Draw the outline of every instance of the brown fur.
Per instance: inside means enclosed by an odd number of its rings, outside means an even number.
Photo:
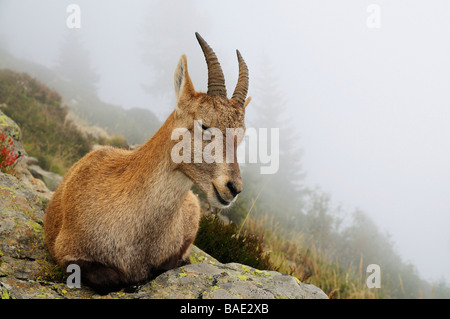
[[[158,131],[149,141],[134,151],[129,151],[106,147],[91,152],[74,164],[65,176],[49,204],[44,217],[45,240],[50,253],[62,267],[75,262],[80,265],[83,281],[101,293],[119,289],[124,286],[151,278],[158,272],[175,267],[185,259],[198,230],[200,211],[198,199],[190,190],[193,182],[205,193],[212,204],[221,207],[214,192],[213,182],[221,197],[231,202],[235,197],[227,184],[231,180],[238,193],[242,186],[238,164],[174,163],[170,156],[172,147],[178,142],[171,140],[171,133],[176,128],[186,128],[193,131],[193,119],[199,119],[210,127],[218,127],[224,134],[227,127],[244,127],[244,108],[232,100],[195,92],[187,70],[186,56],[182,56],[175,73],[175,89],[177,97],[177,107]]]

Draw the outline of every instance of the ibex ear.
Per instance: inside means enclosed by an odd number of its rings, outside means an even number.
[[[174,74],[174,83],[177,105],[181,97],[190,99],[189,98],[193,96],[195,92],[192,82],[188,73],[187,64],[187,60],[186,55],[182,55],[180,59]]]

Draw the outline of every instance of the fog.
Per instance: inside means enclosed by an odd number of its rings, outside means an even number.
[[[181,54],[187,54],[189,70],[196,89],[205,91],[207,71],[203,56],[193,33],[198,31],[215,50],[224,69],[228,92],[232,91],[237,80],[238,66],[234,49],[239,49],[251,70],[249,94],[257,105],[257,98],[253,84],[267,72],[271,71],[288,109],[287,114],[300,134],[296,143],[304,150],[302,161],[306,176],[304,183],[311,186],[318,185],[332,196],[332,200],[351,210],[357,207],[367,212],[383,232],[389,233],[400,255],[415,265],[423,278],[434,280],[444,277],[450,282],[450,64],[449,17],[450,5],[449,1],[377,1],[379,28],[367,23],[373,13],[369,6],[372,1],[210,1],[58,1],[54,0],[24,1],[0,0],[0,44],[15,56],[53,68],[57,63],[61,43],[68,32],[66,7],[73,2],[81,8],[81,28],[76,30],[90,54],[92,64],[100,75],[98,94],[102,100],[128,108],[139,107],[151,109],[163,120],[174,108],[172,75]],[[259,111],[248,105],[248,121]],[[154,72],[157,64],[165,72]],[[149,93],[150,89],[159,91],[159,95]]]

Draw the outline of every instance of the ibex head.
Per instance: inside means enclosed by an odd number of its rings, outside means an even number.
[[[177,167],[195,183],[206,195],[212,205],[221,208],[228,207],[242,190],[242,183],[239,166],[237,162],[236,153],[237,146],[242,140],[245,129],[244,117],[245,109],[251,98],[246,98],[248,87],[248,69],[238,50],[237,55],[239,66],[239,79],[231,99],[227,98],[224,75],[215,53],[200,35],[196,33],[197,39],[204,53],[208,69],[208,89],[207,93],[196,92],[188,72],[186,55],[183,55],[180,59],[174,75],[174,80],[177,105],[175,112],[175,126],[189,130],[192,138],[191,159],[190,163],[183,162]],[[201,132],[209,139],[221,141],[222,147],[215,148],[213,153],[219,150],[223,154],[212,154],[223,159],[222,161],[215,161],[195,160],[195,131]],[[230,131],[226,129],[239,129],[241,134],[229,137]],[[210,144],[212,140],[202,140],[201,145],[202,150]]]

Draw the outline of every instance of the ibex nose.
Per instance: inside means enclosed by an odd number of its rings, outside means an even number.
[[[236,186],[236,183],[229,181],[226,185],[228,188],[232,196],[235,197],[242,191],[242,187],[240,186]]]

